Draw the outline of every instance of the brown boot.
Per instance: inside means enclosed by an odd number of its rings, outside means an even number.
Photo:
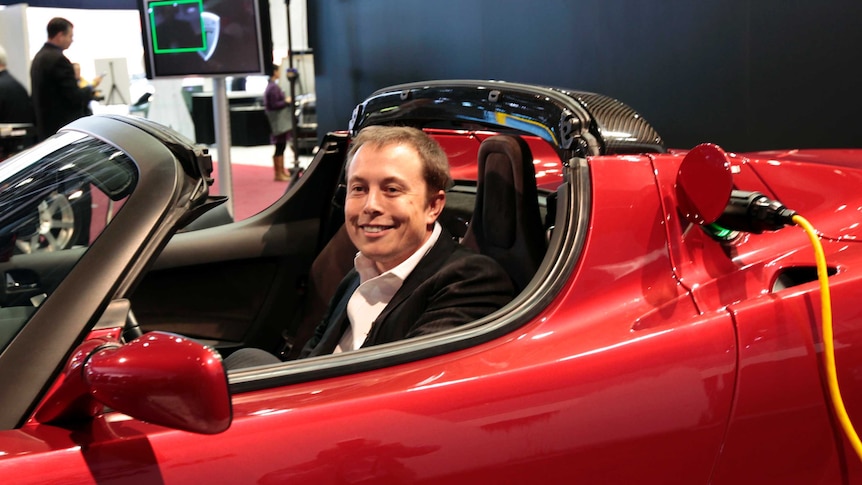
[[[273,162],[275,174],[274,179],[276,181],[290,181],[290,176],[284,171],[284,159],[283,155],[281,156],[273,156]]]

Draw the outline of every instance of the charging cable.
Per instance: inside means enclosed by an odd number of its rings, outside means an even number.
[[[862,460],[862,443],[850,419],[841,396],[837,375],[833,336],[831,299],[828,281],[828,272],[823,248],[814,228],[803,216],[794,215],[791,220],[797,225],[803,228],[808,235],[815,252],[818,280],[820,285],[821,301],[822,337],[824,348],[824,356],[827,384],[833,407],[842,428],[858,457]]]

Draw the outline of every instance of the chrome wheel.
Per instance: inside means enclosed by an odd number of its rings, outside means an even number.
[[[75,236],[75,215],[69,199],[63,194],[54,192],[45,200],[40,203],[37,208],[38,214],[38,224],[34,233],[28,237],[22,238],[16,241],[17,248],[24,253],[30,253],[40,251],[57,251],[69,247]]]

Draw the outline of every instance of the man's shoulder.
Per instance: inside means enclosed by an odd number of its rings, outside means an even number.
[[[34,57],[43,57],[47,55],[54,55],[62,51],[51,44],[45,43],[37,52]]]
[[[444,230],[437,242],[410,275],[411,284],[416,285],[445,286],[453,282],[480,279],[485,281],[494,280],[509,281],[508,273],[496,260],[486,255],[481,254],[461,244]]]
[[[60,59],[66,59],[62,49],[46,42],[33,58],[33,63],[46,62],[54,62]]]
[[[454,297],[465,302],[471,298],[478,298],[484,302],[493,301],[499,297],[501,306],[514,295],[514,289],[507,271],[494,259],[455,242],[447,256],[420,268],[409,278],[410,282],[405,281],[405,287],[412,291],[412,299],[426,299],[433,295],[432,299]]]
[[[14,94],[18,95],[22,90],[26,95],[26,90],[20,82],[13,76],[5,70],[0,71],[0,82],[5,90],[16,91],[13,93],[11,92],[7,94]]]

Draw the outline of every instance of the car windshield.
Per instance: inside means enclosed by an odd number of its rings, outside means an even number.
[[[35,312],[35,308],[56,289],[90,245],[104,230],[121,208],[136,184],[138,175],[136,165],[127,155],[113,146],[81,133],[67,132],[55,136],[34,148],[0,163],[0,293],[0,352]]]

